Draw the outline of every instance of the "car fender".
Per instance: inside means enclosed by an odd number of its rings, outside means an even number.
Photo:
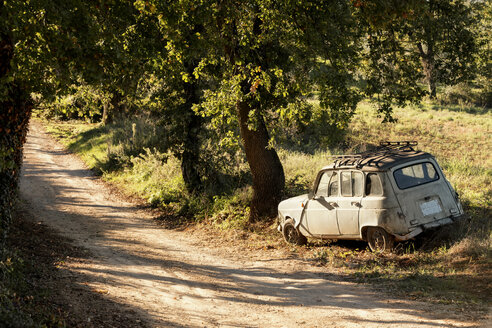
[[[289,218],[293,220],[296,228],[301,224],[304,213],[305,207],[308,200],[307,195],[302,195],[300,196],[294,197],[283,201],[280,203],[278,209],[280,214],[285,220]]]
[[[299,228],[297,227],[301,224],[303,216],[304,216],[304,208],[299,212],[301,213],[291,214],[294,212],[287,212],[283,214],[285,218],[285,220],[290,219],[294,222],[294,224],[295,228]]]
[[[305,206],[303,206],[302,211],[301,211],[299,219],[295,221],[294,225],[297,230],[299,226],[302,222],[304,216],[305,210]]]
[[[370,209],[366,211],[360,213],[360,237],[364,240],[365,230],[369,227],[378,227],[382,228],[391,235],[402,234],[408,233],[408,228],[405,223],[404,219],[397,214],[399,213],[398,208],[394,208],[392,209]]]

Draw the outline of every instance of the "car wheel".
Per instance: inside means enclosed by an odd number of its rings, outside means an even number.
[[[371,250],[374,252],[382,252],[389,251],[392,249],[394,242],[393,236],[389,235],[384,229],[377,227],[369,227],[367,231],[367,241]]]
[[[285,240],[289,243],[297,245],[305,245],[307,242],[307,238],[299,232],[299,231],[294,225],[294,223],[292,219],[288,219],[285,223],[283,229],[283,235]]]

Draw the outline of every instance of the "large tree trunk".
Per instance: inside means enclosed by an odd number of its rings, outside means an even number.
[[[0,100],[0,247],[1,249],[7,235],[12,218],[11,211],[15,201],[22,160],[22,151],[27,132],[28,124],[31,113],[32,106],[29,100],[29,96],[22,87],[16,85],[15,81],[8,84],[10,85],[0,85],[3,90],[8,89],[7,97]],[[0,79],[9,73],[10,69],[10,63],[13,56],[14,48],[12,40],[8,35],[2,34],[0,37]]]
[[[253,182],[253,197],[251,205],[249,221],[254,222],[266,217],[270,218],[277,215],[277,206],[281,199],[281,194],[285,184],[285,178],[283,168],[279,158],[275,150],[268,147],[269,137],[263,117],[255,110],[256,130],[249,129],[248,124],[249,116],[252,109],[246,102],[238,102],[237,108],[240,124],[240,131],[247,159],[252,174]]]
[[[197,87],[196,82],[185,83],[186,101],[183,110],[184,110],[183,117],[185,121],[184,129],[183,148],[180,155],[181,163],[181,169],[184,182],[189,193],[194,193],[202,189],[202,183],[199,170],[200,148],[199,134],[202,126],[202,118],[196,115],[196,113],[192,110],[192,106],[198,101],[197,96]]]
[[[427,51],[424,51],[423,47],[421,43],[419,43],[418,46],[419,51],[424,72],[428,86],[429,95],[431,99],[435,99],[437,94],[436,89],[436,75],[434,59],[434,55],[432,46],[427,45]]]
[[[101,122],[104,126],[105,125],[112,123],[113,119],[112,112],[110,108],[110,106],[111,106],[109,102],[105,102],[103,105],[103,112]]]
[[[193,193],[202,189],[202,183],[199,171],[199,158],[200,145],[198,136],[201,128],[201,118],[197,116],[193,112],[189,114],[189,119],[186,126],[185,136],[183,144],[183,150],[181,154],[181,169],[184,182],[188,192]]]
[[[436,90],[435,71],[434,61],[429,58],[422,58],[423,67],[426,78],[426,79],[428,86],[429,96],[431,99],[435,99],[437,94]]]

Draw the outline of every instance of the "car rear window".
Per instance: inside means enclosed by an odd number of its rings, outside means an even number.
[[[405,189],[435,181],[439,179],[439,176],[433,164],[429,162],[425,162],[408,166],[394,171],[393,175],[397,184],[400,189]]]

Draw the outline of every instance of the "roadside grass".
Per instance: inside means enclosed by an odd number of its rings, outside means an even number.
[[[213,196],[213,192],[199,197],[187,194],[180,173],[179,161],[163,149],[159,149],[159,130],[152,121],[144,118],[103,126],[81,122],[48,122],[48,131],[54,135],[72,151],[80,155],[91,169],[132,195],[137,195],[151,204],[164,210],[163,221],[169,225],[184,223],[219,235],[221,242],[238,243],[252,249],[285,249],[355,280],[390,289],[405,297],[426,299],[481,310],[490,304],[492,277],[492,153],[492,113],[487,109],[462,106],[443,106],[430,102],[424,102],[419,105],[396,109],[394,113],[397,123],[383,123],[369,103],[361,103],[346,134],[343,152],[348,153],[367,150],[367,145],[377,145],[381,141],[416,140],[419,144],[417,148],[434,154],[448,179],[459,194],[468,217],[462,222],[422,237],[416,241],[399,244],[393,254],[372,254],[363,242],[311,242],[305,247],[285,246],[273,222],[249,225],[247,219],[251,187],[243,183],[228,193]],[[328,164],[332,153],[341,153],[341,149],[321,150],[311,155],[279,148],[278,153],[283,165],[286,178],[285,198],[308,192],[319,169]]]
[[[5,323],[6,326],[13,326],[16,324],[20,327],[34,327],[35,323],[30,313],[32,309],[31,300],[34,296],[27,292],[27,284],[25,276],[25,267],[23,257],[15,250],[4,250],[0,253],[0,322]]]

